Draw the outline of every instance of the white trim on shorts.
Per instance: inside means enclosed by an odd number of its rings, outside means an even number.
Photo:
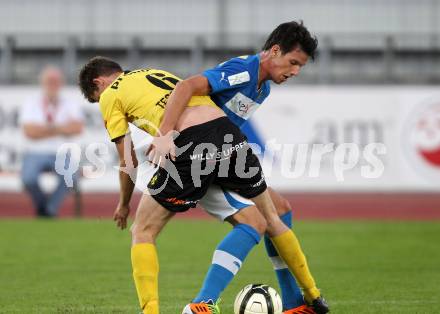
[[[254,204],[252,201],[241,196],[234,192],[227,190],[223,190],[219,185],[212,184],[209,188],[207,192],[199,202],[200,205],[204,208],[206,212],[215,217],[223,221],[228,217],[235,214],[242,209],[249,206],[253,206]]]

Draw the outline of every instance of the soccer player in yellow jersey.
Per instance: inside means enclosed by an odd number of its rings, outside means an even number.
[[[158,277],[159,268],[155,242],[159,233],[176,212],[182,212],[196,206],[212,184],[235,192],[237,196],[252,200],[257,207],[247,207],[246,219],[235,223],[234,229],[216,250],[213,259],[223,272],[221,276],[227,278],[226,282],[219,280],[221,287],[214,287],[221,292],[237,272],[248,253],[260,240],[262,234],[267,233],[271,238],[280,255],[292,271],[303,274],[304,283],[310,293],[319,293],[305,263],[294,249],[298,244],[294,235],[279,218],[270,197],[258,159],[251,151],[243,134],[207,96],[195,96],[190,99],[188,107],[184,109],[178,120],[175,129],[180,133],[176,140],[176,158],[164,160],[157,169],[139,203],[131,230],[132,236],[131,256],[134,279],[142,313],[159,314]],[[113,215],[118,227],[125,229],[130,209],[129,204],[133,192],[137,161],[129,133],[129,122],[155,136],[163,116],[167,100],[179,78],[165,71],[148,69],[126,72],[114,61],[101,57],[94,57],[82,68],[79,77],[80,90],[90,102],[98,101],[111,140],[115,143],[120,161],[120,200]],[[207,314],[220,314],[217,304],[208,301],[197,306]],[[211,214],[218,215],[218,211]]]

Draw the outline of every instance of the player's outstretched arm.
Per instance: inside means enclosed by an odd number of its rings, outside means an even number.
[[[175,88],[168,99],[163,118],[159,128],[158,137],[154,138],[152,143],[146,153],[152,162],[156,163],[160,160],[164,160],[168,155],[173,160],[175,160],[175,149],[172,130],[173,132],[180,117],[190,101],[192,96],[202,96],[210,94],[210,86],[207,78],[201,75],[196,75],[177,83]]]
[[[127,220],[129,213],[129,203],[135,186],[138,162],[134,150],[133,144],[130,135],[127,134],[115,140],[116,145],[120,162],[119,174],[120,188],[120,199],[114,214],[114,219],[120,229],[125,229],[127,225]]]
[[[164,116],[159,129],[161,134],[166,134],[170,131],[174,130],[178,120],[181,115],[188,104],[192,96],[202,96],[210,94],[210,86],[208,80],[205,76],[199,75],[195,75],[177,83],[175,88],[168,99],[164,114]]]

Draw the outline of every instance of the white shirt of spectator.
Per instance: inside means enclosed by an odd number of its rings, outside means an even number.
[[[61,95],[58,103],[56,107],[45,104],[44,96],[40,94],[29,99],[25,102],[20,111],[20,124],[34,123],[35,124],[48,125],[50,120],[53,125],[58,126],[72,120],[79,121],[83,121],[83,114],[80,104],[70,100]],[[56,153],[58,148],[65,142],[70,142],[74,140],[72,137],[58,136],[40,139],[32,139],[25,137],[24,152],[41,153]],[[51,117],[48,119],[48,115]]]

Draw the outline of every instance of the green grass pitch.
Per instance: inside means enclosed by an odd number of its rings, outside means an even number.
[[[107,220],[71,220],[49,221],[21,220],[0,220],[0,313],[138,313],[137,300],[131,276],[129,249],[130,237],[128,231],[120,232]],[[314,276],[332,307],[332,313],[440,313],[440,222],[413,222],[397,223],[375,222],[296,222],[294,229],[300,238]],[[210,261],[213,250],[218,242],[229,229],[227,225],[212,221],[180,221],[172,222],[164,231],[159,240],[161,314],[181,314],[181,309],[197,292]],[[266,283],[279,289],[261,243],[249,256],[238,275],[222,296],[222,313],[231,314],[235,294],[247,283]]]

